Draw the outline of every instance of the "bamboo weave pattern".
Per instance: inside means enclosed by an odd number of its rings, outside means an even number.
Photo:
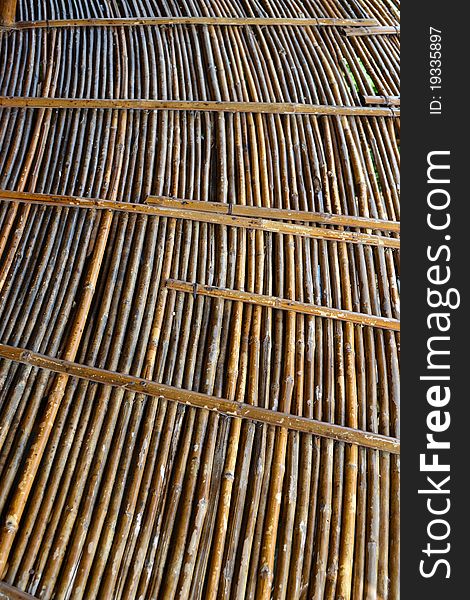
[[[17,0],[16,25],[0,27],[0,575],[0,593],[46,599],[310,599],[397,600],[399,596],[399,144],[399,0],[87,0]],[[56,20],[203,17],[213,23],[94,23],[54,26]],[[330,19],[327,26],[290,22],[296,19]],[[217,18],[271,20],[218,24]],[[94,100],[125,102],[121,108],[99,106]],[[217,102],[239,106],[240,110],[217,110]],[[141,101],[168,102],[156,109]],[[284,115],[279,106],[301,106]],[[157,385],[146,395],[146,379]]]

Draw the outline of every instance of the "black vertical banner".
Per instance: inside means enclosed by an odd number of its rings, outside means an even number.
[[[401,342],[402,390],[401,416],[402,428],[402,489],[401,500],[402,558],[401,597],[435,599],[469,597],[464,585],[470,573],[466,544],[470,531],[468,483],[470,479],[468,460],[470,444],[468,379],[470,375],[468,296],[470,272],[470,141],[468,79],[470,47],[470,33],[467,26],[469,9],[466,3],[445,3],[433,0],[424,3],[408,2],[402,8],[401,27],[402,207],[402,252],[401,256],[402,338]]]

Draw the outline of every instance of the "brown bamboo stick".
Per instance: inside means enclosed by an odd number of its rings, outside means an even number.
[[[145,379],[84,365],[70,361],[54,358],[21,348],[0,344],[0,356],[5,359],[30,365],[70,376],[143,394],[157,398],[163,398],[183,404],[218,412],[234,417],[249,419],[287,429],[298,431],[396,454],[399,453],[400,444],[398,439],[349,428],[331,423],[319,421],[257,406],[173,387]]]
[[[18,486],[10,501],[7,509],[0,540],[0,573],[3,573],[12,546],[35,478],[65,392],[68,377],[62,373],[55,380],[49,393],[43,415],[38,424],[37,433],[31,446],[28,450],[24,468],[20,476]],[[105,213],[99,224],[90,261],[88,265],[82,293],[75,313],[70,325],[69,335],[64,348],[65,359],[74,359],[77,353],[94,294],[112,223],[112,213]],[[104,176],[110,196],[114,198],[122,170],[124,150],[124,138],[127,120],[127,113],[122,114],[116,111],[112,114],[111,139],[116,143],[116,156],[112,150],[106,159]]]
[[[206,16],[202,17],[186,16],[171,16],[167,17],[91,18],[69,19],[56,19],[32,21],[21,21],[14,24],[15,29],[57,28],[74,27],[123,27],[146,26],[178,25],[227,26],[295,26],[308,27],[312,26],[331,27],[361,27],[379,25],[375,19],[361,18],[355,19],[328,17],[311,18],[269,17],[232,17]],[[16,0],[9,0],[3,3],[16,4]]]
[[[7,582],[0,581],[0,600],[33,600],[35,597],[6,583]]]
[[[37,180],[38,174],[34,169],[34,162],[36,151],[40,155],[44,150],[44,145],[45,137],[49,129],[52,115],[50,111],[40,109],[37,121],[29,149],[26,155],[27,159],[25,163],[18,187],[23,191],[27,183],[29,177],[30,184],[34,185]],[[26,207],[23,211],[17,223],[16,229],[10,239],[8,250],[4,257],[0,271],[0,290],[2,289],[14,258],[29,211],[31,207]],[[61,42],[54,32],[51,39],[52,44],[52,48],[56,47],[55,52],[51,51],[47,64],[44,84],[43,93],[47,95],[55,95],[58,76],[58,70],[56,60],[57,56],[56,52],[60,54]],[[10,234],[12,225],[16,216],[18,206],[13,206],[9,215],[8,224],[4,229],[0,238],[0,253],[3,253],[6,241]]]
[[[171,208],[181,208],[205,212],[211,212],[235,216],[258,217],[262,218],[308,222],[349,227],[354,227],[396,232],[400,232],[400,223],[396,221],[388,221],[367,217],[305,211],[300,210],[262,207],[237,204],[230,204],[218,202],[205,202],[197,200],[192,200],[153,196],[148,196],[145,201],[146,203],[159,206],[165,206]],[[0,190],[0,198],[2,193]]]
[[[9,127],[13,143],[24,136],[28,138],[28,159],[16,187],[21,188],[42,186],[44,178],[49,179],[51,171],[57,165],[53,152],[51,161],[51,152],[56,144],[51,144],[51,140],[56,139],[56,134],[51,114],[45,114],[43,118],[35,120],[31,123],[31,119],[18,115],[18,119],[12,121],[16,126],[12,134],[10,122]],[[24,372],[20,376],[18,387],[25,384],[25,393],[28,397],[27,409],[22,413],[20,403],[20,409],[16,415],[18,424],[21,417],[21,431],[15,442],[6,467],[3,472],[1,491],[3,509],[5,505],[5,498],[10,491],[10,496],[20,487],[18,483],[20,474],[18,464],[24,464],[24,461],[18,463],[19,456],[25,458],[25,438],[32,439],[31,433],[34,423],[40,396],[45,386],[44,378],[39,377],[36,381],[30,369]],[[32,312],[28,311],[27,304],[21,304],[20,313],[20,318],[12,318],[9,339],[15,339],[24,328],[24,336],[29,337],[34,329],[32,344],[37,347],[44,342],[44,324],[50,327],[50,336],[48,340],[46,334],[46,342],[54,346],[57,342],[57,337],[61,335],[60,326],[54,327],[54,317],[57,313],[53,310],[54,302],[46,301],[38,315],[38,303],[45,297],[54,297],[54,291],[47,295],[48,279],[51,269],[44,267],[42,283],[44,287],[32,308]],[[18,78],[18,73],[16,69],[11,68],[11,82],[15,82],[16,76],[16,85],[20,85],[22,89],[35,88],[34,79],[34,66],[37,62],[38,55],[46,56],[46,52],[50,56],[49,60],[54,67],[56,72],[60,71],[59,63],[60,49],[54,50],[54,42],[55,34],[38,40],[28,52],[29,56],[24,59],[25,70],[23,75],[27,81],[21,81],[21,70]],[[18,219],[14,232],[23,246],[28,237],[28,224],[34,223],[36,230],[46,229],[46,224],[34,209],[26,217],[27,210],[20,211],[20,218],[23,222]],[[65,307],[68,302],[67,298],[75,295],[73,280],[80,273],[80,262],[76,266],[78,273],[74,274],[71,281],[66,276],[61,280],[62,273],[59,268],[52,277],[58,277],[54,288],[58,289],[62,288],[62,292],[68,287],[65,297]],[[15,156],[14,152],[10,154],[10,159],[6,169],[2,172],[3,182],[11,178],[17,159],[22,166],[24,160],[21,151]],[[52,241],[56,232],[53,227],[49,227],[44,241],[45,245],[45,257],[52,246]],[[46,91],[49,87],[46,80],[51,79],[52,73],[49,65],[44,64],[43,71],[43,82],[42,89]],[[32,270],[41,269],[41,261],[35,264],[34,260],[42,253],[32,246]],[[6,287],[10,285],[10,292],[12,287],[11,282],[18,284],[18,277],[12,277],[13,268],[12,267]],[[84,243],[84,248],[88,245],[86,239],[78,237],[79,242]],[[15,57],[14,64],[22,65],[23,61]],[[10,435],[15,433],[13,418]],[[11,480],[12,471],[15,478],[15,485]],[[9,39],[13,41],[17,35],[13,34]],[[72,251],[74,245],[72,244],[66,249]],[[40,144],[34,143],[33,139],[39,139]],[[4,428],[0,426],[3,438]],[[6,291],[4,290],[2,299],[4,300]],[[32,392],[33,379],[35,388]],[[35,326],[41,322],[40,328]],[[13,395],[19,396],[14,390]],[[13,244],[8,248],[13,250]],[[49,88],[49,93],[54,94]],[[2,147],[1,155],[4,156]],[[34,46],[38,47],[34,52]],[[70,288],[66,285],[71,283]],[[22,224],[18,228],[18,223]],[[64,255],[68,254],[67,250]]]
[[[377,246],[399,249],[400,245],[400,239],[364,233],[332,230],[293,223],[287,223],[259,218],[242,217],[214,212],[187,211],[184,207],[177,208],[147,204],[140,204],[79,197],[39,194],[23,192],[11,192],[7,190],[0,190],[0,197],[9,201],[60,207],[82,208],[166,217],[237,227],[247,229],[259,230],[307,237],[324,239],[332,241],[369,244]]]
[[[170,289],[182,292],[202,295],[210,297],[244,302],[276,309],[289,311],[358,324],[365,326],[376,327],[393,331],[399,331],[400,323],[397,319],[393,319],[361,313],[305,303],[276,297],[236,290],[221,288],[176,280],[168,280],[165,285]]]
[[[0,26],[11,26],[15,23],[17,0],[0,0]]]
[[[51,98],[38,97],[0,96],[0,107],[11,108],[93,109],[114,109],[188,111],[269,114],[309,114],[321,116],[399,117],[400,109],[393,107],[377,107],[343,106],[308,104],[288,102],[264,102],[202,101],[127,99]]]
[[[342,31],[343,34],[349,37],[358,36],[372,36],[389,35],[400,34],[400,26],[364,26],[366,27],[350,28],[344,28]]]
[[[366,105],[377,105],[396,106],[400,106],[400,96],[392,96],[380,95],[374,96],[370,95],[366,95],[362,97],[362,103]]]

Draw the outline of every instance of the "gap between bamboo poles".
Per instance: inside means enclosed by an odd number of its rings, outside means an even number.
[[[341,30],[342,34],[348,37],[373,36],[380,35],[400,35],[400,26],[365,26],[363,27],[346,27]]]
[[[357,19],[318,17],[295,18],[283,17],[216,17],[204,16],[200,17],[194,16],[165,16],[163,17],[134,17],[59,19],[11,22],[10,29],[24,29],[82,27],[107,27],[162,26],[188,25],[205,26],[258,26],[262,27],[271,26],[336,27],[365,27],[378,25],[378,20],[371,18]]]
[[[13,202],[35,204],[57,207],[105,210],[188,220],[255,230],[269,231],[275,233],[293,235],[331,241],[371,245],[381,247],[398,249],[400,245],[400,240],[396,238],[356,232],[334,230],[311,226],[264,219],[220,214],[206,211],[187,210],[183,208],[173,208],[148,204],[142,204],[69,196],[30,193],[26,192],[11,192],[7,190],[0,190],[0,199]]]
[[[350,227],[388,231],[400,233],[400,221],[389,221],[376,218],[350,215],[340,215],[329,213],[267,207],[262,207],[238,204],[184,199],[149,195],[144,202],[148,204],[173,208],[183,208],[187,210],[191,210],[236,216],[259,217],[268,219],[298,221]]]
[[[328,438],[377,450],[398,454],[400,450],[400,443],[398,439],[371,432],[351,428],[344,426],[277,411],[236,401],[182,389],[126,374],[93,367],[40,354],[26,349],[0,344],[0,357],[12,361],[17,362],[105,385],[121,388],[129,392],[140,393],[157,398],[161,398],[197,408],[201,408],[221,413],[228,416],[251,420],[286,429]]]
[[[246,102],[224,101],[202,101],[147,99],[119,99],[61,98],[0,96],[0,107],[9,108],[39,108],[62,109],[117,109],[121,110],[130,109],[137,110],[218,112],[264,114],[308,114],[322,116],[346,116],[397,117],[401,114],[397,107],[324,105],[284,102]]]
[[[247,303],[259,306],[289,311],[308,315],[337,320],[394,331],[400,331],[400,320],[322,306],[277,297],[230,289],[172,279],[168,279],[165,284],[168,289],[191,294]]]

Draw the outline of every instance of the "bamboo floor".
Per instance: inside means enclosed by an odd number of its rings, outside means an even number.
[[[399,220],[399,1],[391,0],[6,0],[0,3],[0,578],[0,598],[115,599],[397,600],[399,596]]]

